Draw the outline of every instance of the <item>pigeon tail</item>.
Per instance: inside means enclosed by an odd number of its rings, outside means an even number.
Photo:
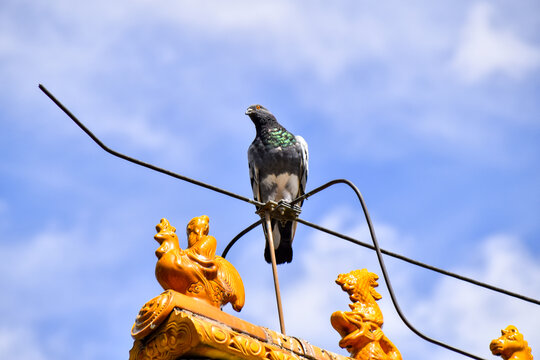
[[[288,221],[284,222],[272,219],[272,225],[275,250],[276,263],[278,264],[291,263],[293,255],[292,243],[296,227],[296,221]],[[271,263],[270,249],[266,240],[264,256],[267,263]],[[267,234],[266,226],[264,226],[265,234]]]

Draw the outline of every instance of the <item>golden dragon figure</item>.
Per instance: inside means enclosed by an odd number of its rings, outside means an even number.
[[[493,355],[499,355],[505,360],[533,360],[532,352],[527,342],[515,326],[510,325],[501,331],[501,336],[498,338],[491,341],[490,345],[490,349]]]
[[[339,343],[340,347],[346,348],[355,360],[402,360],[400,352],[382,331],[383,315],[376,301],[382,297],[375,289],[378,285],[378,276],[366,269],[362,269],[339,275],[336,282],[347,293],[352,302],[349,306],[352,310],[347,312],[337,311],[331,315],[331,323],[334,328],[342,337]]]

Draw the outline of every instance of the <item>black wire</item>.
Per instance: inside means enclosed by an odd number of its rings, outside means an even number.
[[[254,200],[231,192],[205,183],[158,167],[154,165],[146,163],[123,154],[109,148],[104,144],[88,129],[58,100],[41,84],[39,84],[39,88],[62,110],[96,143],[105,151],[113,155],[133,163],[170,176],[178,179],[183,180],[202,187],[221,193],[257,206],[262,206],[265,204]]]
[[[538,305],[540,305],[540,300],[536,299],[498,287],[470,278],[427,264],[381,248],[382,253],[420,267],[463,281],[509,296]],[[370,249],[375,250],[374,246],[340,233],[320,226],[299,218],[296,218],[297,221],[305,225],[356,244]],[[331,186],[343,182],[339,178],[329,182],[292,201],[291,205],[305,199]],[[222,257],[226,256],[232,247],[239,239],[258,225],[261,222],[259,221],[245,229],[230,241],[223,253]]]
[[[457,348],[451,346],[445,343],[429,337],[424,334],[415,328],[404,315],[398,303],[391,284],[389,276],[387,272],[381,250],[379,246],[366,204],[361,193],[353,183],[345,179],[337,179],[332,182],[332,185],[338,183],[343,183],[349,186],[356,194],[360,202],[365,216],[376,253],[393,305],[401,319],[409,329],[424,340],[471,358],[479,360],[484,360],[484,359]]]
[[[529,302],[540,305],[540,300],[535,299],[491,285],[469,278],[429,265],[405,257],[400,255],[388,252],[386,250],[382,250],[383,253],[400,259],[415,265],[461,280],[501,293],[510,296]],[[297,198],[291,202],[291,205],[300,202],[333,185],[340,183],[348,183],[349,181],[345,179],[336,179],[326,183],[303,195]],[[344,236],[336,232],[319,227],[313,224],[308,225],[306,222],[306,225],[311,226],[320,230],[356,243],[360,245],[374,250],[374,247],[364,243],[359,242],[355,242],[355,239]],[[302,223],[302,220],[298,221]]]
[[[291,205],[301,201],[330,186],[339,183],[343,183],[351,187],[356,194],[361,204],[368,226],[373,243],[373,249],[376,251],[378,260],[394,306],[401,319],[407,326],[413,332],[423,339],[427,341],[461,354],[479,360],[483,359],[451,346],[434,339],[428,337],[412,326],[402,312],[400,308],[392,288],[382,256],[382,251],[379,246],[369,214],[363,198],[357,187],[351,181],[344,179],[338,179],[329,182],[294,200]],[[264,204],[259,202],[231,192],[155,166],[130,157],[113,150],[109,148],[105,145],[89,130],[61,103],[46,89],[43,85],[39,84],[39,88],[61,109],[95,142],[108,153],[133,163],[173,177],[232,197],[247,202],[256,206],[264,206]],[[238,239],[261,223],[261,219],[247,228],[234,238],[224,251],[224,256]],[[296,219],[300,222],[323,231],[323,228],[299,219]],[[416,261],[410,260],[411,263],[418,265]],[[338,237],[344,238],[343,234]]]
[[[442,269],[421,262],[381,248],[382,253],[420,267],[451,277],[494,291],[526,301],[535,304],[540,305],[540,301],[536,299],[530,298],[520,294],[516,293],[485,283]],[[309,222],[297,217],[296,221],[318,230],[343,239],[360,246],[374,250],[376,250],[374,246],[334,231]]]
[[[301,197],[294,200],[291,204],[293,204],[335,184],[342,183],[346,184],[354,190],[362,206],[373,243],[372,245],[362,242],[353,238],[311,223],[300,218],[296,218],[297,221],[303,224],[359,245],[376,251],[379,263],[393,304],[401,319],[410,330],[423,339],[434,344],[474,359],[482,360],[484,359],[427,336],[415,328],[408,320],[403,313],[398,303],[387,273],[382,254],[388,255],[421,267],[464,281],[523,300],[537,304],[540,304],[538,300],[530,298],[487,284],[432,266],[380,248],[378,244],[372,223],[364,200],[358,188],[351,182],[345,179],[336,179],[315,189]],[[230,241],[223,253],[221,257],[225,257],[234,244],[243,236],[261,223],[261,219],[248,227],[241,232]]]
[[[335,179],[324,184],[299,197],[293,200],[290,204],[293,205],[306,199],[327,188],[331,186],[336,184],[341,183],[344,181],[348,181],[349,180],[339,179]]]
[[[232,247],[240,238],[256,227],[262,223],[262,220],[258,220],[246,228],[242,231],[230,241],[222,253],[221,257],[225,258]]]

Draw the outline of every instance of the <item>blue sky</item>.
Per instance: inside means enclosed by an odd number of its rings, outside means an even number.
[[[141,305],[162,291],[154,277],[155,255],[154,226],[165,216],[178,228],[182,246],[184,225],[193,217],[207,213],[220,253],[230,239],[257,219],[252,206],[136,166],[104,153],[36,87],[41,82],[111,148],[142,160],[250,197],[246,150],[256,133],[244,110],[255,102],[268,107],[288,130],[307,139],[310,151],[309,190],[337,177],[351,179],[364,194],[382,248],[536,298],[540,298],[540,101],[540,8],[536,1],[407,1],[274,2],[166,1],[4,1],[0,3],[0,144],[3,156],[0,171],[0,357],[7,359],[125,359],[133,342],[128,332]],[[540,347],[540,310],[537,306],[492,293],[386,258],[388,269],[402,309],[411,322],[428,335],[490,359],[488,344],[508,323],[518,326],[536,353]],[[347,309],[348,297],[333,282],[338,274],[363,267],[381,275],[374,253],[299,225],[294,245],[294,263],[279,268],[287,333],[344,355],[328,319],[333,311]],[[279,330],[270,268],[263,260],[264,239],[259,228],[242,239],[227,256],[243,277],[247,293],[246,306],[239,316],[249,322]],[[305,202],[302,217],[369,242],[359,204],[345,187],[334,187]],[[399,322],[381,278],[380,287],[387,336],[399,347],[405,359],[459,359],[463,357],[424,342]]]

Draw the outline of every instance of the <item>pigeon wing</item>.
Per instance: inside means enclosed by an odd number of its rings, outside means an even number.
[[[257,167],[255,159],[256,153],[254,146],[255,145],[251,145],[248,150],[248,156],[249,172],[252,190],[253,192],[253,196],[256,201],[261,201],[259,174],[259,168]]]
[[[300,183],[298,196],[302,196],[305,192],[305,190],[308,174],[308,161],[309,159],[307,142],[304,140],[302,136],[297,135],[295,138],[300,145],[302,159],[301,163],[300,172]],[[302,203],[298,204],[302,206]]]

